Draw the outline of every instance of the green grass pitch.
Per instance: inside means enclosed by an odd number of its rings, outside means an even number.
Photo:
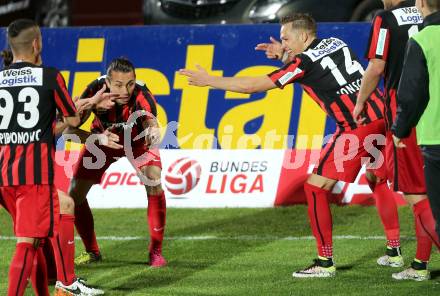
[[[147,257],[148,231],[144,209],[126,209],[94,210],[96,230],[104,259],[102,263],[77,268],[77,274],[88,279],[89,283],[104,289],[107,295],[306,295],[440,295],[440,256],[434,248],[430,267],[433,279],[427,282],[397,282],[391,278],[391,273],[402,270],[376,266],[376,259],[384,253],[385,242],[381,225],[374,207],[332,207],[334,218],[334,246],[337,277],[330,279],[292,279],[291,272],[307,266],[316,255],[315,242],[307,237],[311,235],[305,206],[284,208],[254,209],[168,209],[166,236],[164,244],[164,254],[170,265],[161,269],[151,269],[146,265]],[[7,285],[8,266],[14,247],[10,218],[4,210],[0,208],[0,294],[4,296]],[[407,265],[413,259],[415,248],[412,213],[407,206],[399,209],[402,238],[402,250]],[[83,250],[82,243],[77,239],[77,254]],[[29,288],[26,295],[33,295]]]

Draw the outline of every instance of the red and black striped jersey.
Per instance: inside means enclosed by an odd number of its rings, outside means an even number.
[[[55,139],[54,135],[55,119],[57,109],[64,117],[75,116],[76,108],[66,88],[65,82],[59,71],[53,68],[38,66],[29,63],[19,62],[0,72],[0,145],[1,149],[0,156],[0,165],[1,169],[0,180],[0,186],[34,185],[39,184],[53,184],[54,168]]]
[[[422,16],[415,6],[415,0],[410,1],[403,1],[393,8],[379,12],[374,18],[370,33],[369,42],[366,54],[366,59],[383,59],[386,63],[384,74],[385,100],[385,117],[388,128],[393,123],[397,107],[396,94],[402,71],[406,45],[409,37],[418,32],[421,27],[423,20]]]
[[[269,77],[278,87],[283,88],[285,85],[296,82],[300,83],[305,91],[313,98],[328,115],[335,120],[338,127],[343,130],[352,130],[358,127],[352,115],[357,98],[357,94],[359,90],[362,77],[364,71],[356,56],[342,40],[335,38],[329,38],[327,39],[315,39],[307,49],[302,53],[297,55],[294,60],[283,67],[269,74]],[[376,89],[367,101],[367,111],[365,123],[369,123],[378,119],[382,118],[383,103],[380,91]]]
[[[145,140],[141,138],[135,141],[132,141],[144,130],[143,125],[143,121],[157,117],[157,113],[156,100],[146,85],[141,81],[136,81],[135,89],[128,103],[123,105],[115,104],[113,108],[109,110],[93,110],[95,117],[91,127],[91,133],[102,133],[105,129],[109,129],[114,133],[119,135],[121,142],[124,138],[124,127],[132,127],[131,133],[132,145],[145,145]],[[82,94],[80,98],[86,98],[94,96],[105,84],[105,76],[101,76],[89,84]],[[133,123],[131,119],[132,114],[138,111],[143,112],[141,116],[135,116],[138,118]],[[107,87],[106,92],[111,91]]]

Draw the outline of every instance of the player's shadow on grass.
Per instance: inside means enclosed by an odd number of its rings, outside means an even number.
[[[440,278],[440,270],[435,270],[431,271],[431,279],[436,279]]]
[[[373,258],[376,259],[376,256],[381,255],[382,255],[383,249],[383,247],[372,250],[367,251],[369,252],[364,252],[355,260],[350,262],[349,264],[337,265],[337,269],[338,273],[351,270],[354,268],[361,268],[360,266],[363,264],[372,264],[375,262],[370,260]]]
[[[386,254],[383,253],[385,252],[384,247],[380,247],[373,249],[369,249],[368,252],[364,252],[364,250],[359,251],[364,253],[355,260],[350,262],[350,264],[342,265],[337,265],[337,270],[339,271],[337,272],[350,270],[354,268],[360,268],[361,265],[366,264],[368,265],[373,264],[379,268],[383,268],[385,270],[388,268],[384,267],[380,267],[376,262],[377,259],[382,256]],[[406,247],[408,246],[411,240],[407,239],[403,239],[402,241],[401,239],[401,247],[404,249],[410,249]]]
[[[353,269],[353,267],[356,265],[352,264],[348,264],[344,265],[339,265],[337,266],[337,270],[338,272],[345,271]]]

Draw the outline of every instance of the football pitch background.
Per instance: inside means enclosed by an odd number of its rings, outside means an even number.
[[[145,217],[145,209],[94,209],[96,231],[103,256],[103,262],[77,268],[77,275],[88,279],[89,283],[104,289],[107,295],[399,295],[440,295],[440,256],[434,248],[430,266],[433,279],[427,282],[395,281],[390,275],[403,269],[379,267],[375,260],[385,252],[385,242],[381,225],[375,208],[354,206],[340,207],[333,206],[334,222],[334,245],[337,274],[335,278],[325,279],[292,279],[291,272],[311,264],[316,255],[315,241],[311,238],[305,206],[283,208],[249,209],[168,209],[167,224],[163,251],[169,265],[161,269],[152,269],[147,264],[148,230]],[[2,209],[0,215],[0,294],[4,296],[7,285],[8,266],[15,246],[9,215]],[[408,207],[399,207],[402,238],[402,251],[407,266],[414,257],[415,247],[412,212]],[[76,254],[83,251],[82,242],[76,239]],[[26,295],[33,295],[29,288]]]
[[[293,279],[290,274],[309,265],[316,256],[315,242],[311,236],[306,207],[302,206],[285,208],[168,209],[164,255],[170,264],[161,270],[147,267],[148,230],[145,209],[94,209],[96,231],[104,259],[102,263],[77,268],[77,275],[88,279],[89,283],[105,290],[107,295],[370,295],[440,295],[440,255],[434,250],[430,266],[433,280],[426,282],[397,282],[391,278],[391,273],[403,270],[379,267],[375,260],[385,253],[385,239],[375,207],[333,207],[335,263],[338,269],[336,277],[331,279]],[[279,34],[279,25],[255,26],[179,26],[161,27],[157,26],[122,28],[81,28],[43,29],[44,50],[43,55],[44,64],[58,67],[64,76],[71,94],[78,95],[90,81],[101,75],[112,58],[122,55],[131,59],[137,67],[138,78],[146,81],[158,100],[159,108],[158,120],[163,124],[175,121],[180,124],[174,139],[165,139],[163,148],[204,149],[217,148],[214,139],[232,138],[230,146],[221,148],[236,149],[242,134],[263,136],[272,130],[281,135],[326,135],[334,131],[334,124],[302,91],[299,86],[248,96],[227,92],[189,87],[185,78],[176,74],[177,69],[198,63],[217,75],[232,76],[268,73],[280,65],[276,62],[267,60],[263,52],[254,52],[255,45]],[[369,24],[320,24],[319,31],[320,37],[338,37],[346,41],[362,58],[368,36]],[[0,208],[0,295],[4,295],[7,286],[9,265],[15,244],[9,215]],[[412,213],[408,207],[401,207],[400,212],[403,254],[407,267],[415,254],[415,245]],[[189,133],[210,135],[209,147],[195,147],[195,136],[188,141],[183,141]],[[317,149],[309,141],[304,145],[278,142],[273,149]],[[1,30],[0,47],[5,48],[5,33]],[[82,242],[77,240],[77,255],[83,251]],[[225,130],[229,124],[235,128],[230,136]],[[268,148],[263,145],[250,146],[245,149]],[[27,295],[33,295],[29,288]]]

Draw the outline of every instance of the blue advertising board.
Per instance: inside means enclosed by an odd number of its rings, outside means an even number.
[[[209,25],[185,26],[105,27],[43,29],[43,63],[60,69],[66,79],[69,91],[74,95],[79,95],[87,84],[104,73],[109,62],[115,57],[124,56],[132,60],[137,69],[137,78],[146,82],[159,102],[159,120],[164,125],[169,124],[167,135],[175,133],[177,137],[166,137],[165,146],[170,148],[207,149],[219,147],[233,149],[239,148],[256,149],[318,148],[310,141],[298,143],[297,139],[299,135],[326,135],[333,132],[335,128],[334,122],[328,119],[298,86],[251,95],[243,95],[217,90],[189,86],[186,79],[176,72],[183,67],[195,68],[197,63],[215,75],[230,76],[267,74],[281,66],[280,62],[266,59],[265,54],[254,50],[256,44],[269,41],[270,36],[278,37],[280,26],[269,25]],[[369,32],[369,24],[361,23],[347,24],[331,23],[318,25],[319,37],[338,37],[351,46],[361,59],[364,66],[366,62],[363,57]],[[7,48],[4,28],[0,37],[0,47]],[[280,140],[267,140],[267,134],[280,136]]]

